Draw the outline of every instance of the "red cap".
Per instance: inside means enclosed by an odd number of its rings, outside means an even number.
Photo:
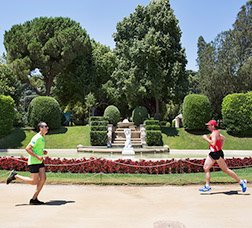
[[[212,125],[216,127],[217,125],[218,127],[218,123],[214,120],[210,120],[207,124],[206,122],[206,125]]]

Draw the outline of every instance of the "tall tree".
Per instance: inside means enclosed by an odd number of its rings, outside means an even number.
[[[221,106],[223,98],[228,94],[238,92],[245,92],[252,89],[252,66],[251,68],[252,56],[252,1],[248,1],[241,9],[231,30],[220,33],[215,40],[207,44],[202,37],[199,38],[198,43],[198,62],[199,66],[200,88],[203,93],[208,96],[213,108],[215,115],[221,117]]]
[[[68,18],[58,17],[53,18],[39,17],[19,25],[14,25],[10,30],[5,32],[4,39],[4,43],[7,53],[7,63],[12,64],[13,68],[21,80],[31,85],[38,94],[49,95],[51,94],[51,90],[56,78],[64,75],[63,72],[69,70],[69,65],[73,66],[73,63],[78,63],[81,58],[87,65],[91,55],[91,46],[90,39],[85,30],[76,22]],[[31,72],[36,69],[39,69],[41,76],[39,79],[43,81],[44,89],[38,86],[38,84],[32,81],[33,76]],[[86,70],[85,66],[82,67]]]
[[[199,94],[201,93],[200,86],[199,76],[198,72],[191,70],[187,70],[186,73],[188,74],[189,86],[189,93]]]
[[[114,71],[117,65],[117,61],[115,53],[107,46],[104,45],[100,43],[93,40],[92,41],[92,55],[93,65],[94,83],[92,91],[95,96],[101,105],[108,102],[106,98],[106,96],[103,85],[107,83]]]
[[[115,53],[118,59],[118,65],[112,76],[112,79],[108,82],[106,86],[108,94],[115,98],[121,102],[124,100],[132,107],[139,105],[146,105],[153,113],[160,113],[160,104],[165,104],[169,99],[177,100],[181,100],[187,92],[188,88],[188,80],[185,71],[186,60],[184,50],[181,46],[180,40],[181,36],[181,32],[168,0],[151,1],[148,6],[138,6],[134,12],[117,24],[117,31],[114,35],[114,39],[116,43]]]
[[[7,95],[11,96],[14,100],[17,107],[19,104],[21,95],[23,90],[22,86],[20,82],[17,78],[16,76],[7,64],[1,64],[0,62],[0,94],[3,95]]]
[[[82,106],[86,106],[86,99],[89,99],[87,94],[91,94],[100,106],[103,103],[107,103],[106,96],[103,89],[103,84],[107,82],[110,78],[115,68],[116,63],[116,59],[115,55],[110,48],[106,46],[92,40],[91,43],[91,54],[90,59],[88,65],[83,61],[86,59],[79,59],[75,60],[78,62],[73,62],[65,72],[63,72],[64,76],[57,78],[57,83],[55,90],[54,90],[57,97],[63,104],[73,106],[75,103],[79,102]]]

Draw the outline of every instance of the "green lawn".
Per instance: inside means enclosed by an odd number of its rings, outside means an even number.
[[[208,144],[202,139],[202,135],[205,134],[209,134],[209,132],[208,131],[196,132],[190,132],[190,133],[186,131],[182,128],[176,129],[178,128],[163,128],[163,138],[164,144],[168,145],[172,149],[206,149],[208,148]],[[235,137],[228,134],[227,134],[225,130],[221,130],[221,134],[223,134],[224,135],[226,139],[224,149],[229,150],[252,150],[252,137]]]
[[[197,184],[199,185],[204,184],[204,173],[178,174],[159,175],[141,174],[83,174],[61,173],[47,173],[47,183],[52,184],[92,184],[115,185],[123,185],[127,184],[138,185],[182,185]],[[211,179],[211,183],[235,183],[235,181],[227,175],[222,172],[212,172]],[[248,168],[244,169],[238,169],[234,171],[243,179],[247,179],[251,184],[252,180],[252,168]],[[0,182],[5,182],[9,172],[10,171],[0,170]],[[22,175],[28,176],[30,174],[27,172],[18,172]]]
[[[75,148],[79,144],[86,146],[90,146],[90,138],[89,134],[90,130],[89,126],[76,126],[72,127],[63,127],[58,130],[50,131],[48,135],[45,136],[46,142],[46,148],[65,149],[71,148]],[[208,147],[207,143],[202,139],[202,134],[207,134],[210,132],[187,132],[182,128],[177,129],[173,128],[163,128],[163,136],[164,144],[168,145],[172,149],[207,149]],[[10,148],[25,148],[25,147],[36,133],[30,129],[17,128],[12,131],[12,133],[5,137],[0,139],[0,147],[5,149]],[[252,150],[252,137],[236,137],[229,135],[223,130],[220,132],[226,137],[226,141],[224,149],[228,150]]]
[[[80,144],[88,146],[90,145],[90,135],[89,137],[90,127],[88,126],[76,126],[72,127],[62,127],[61,129],[57,130],[52,130],[45,136],[46,144],[46,148],[60,148],[58,149],[65,148],[65,149],[72,148],[76,148],[77,145]],[[25,148],[31,139],[31,138],[37,133],[30,129],[17,128],[12,131],[12,133],[5,137],[0,139],[0,148]]]

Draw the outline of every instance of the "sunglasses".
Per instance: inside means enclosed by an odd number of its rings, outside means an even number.
[[[41,127],[43,128],[48,128],[48,126],[46,125],[44,126]]]

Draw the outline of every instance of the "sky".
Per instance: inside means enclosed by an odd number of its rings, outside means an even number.
[[[151,0],[9,0],[1,1],[0,20],[0,55],[5,51],[3,43],[4,37],[4,32],[16,24],[21,24],[36,17],[45,16],[61,16],[68,17],[80,23],[82,27],[86,30],[90,37],[101,43],[114,48],[115,44],[112,35],[116,30],[116,24],[133,12],[137,5],[147,5]],[[196,62],[197,56],[197,41],[199,36],[203,36],[207,42],[212,41],[220,32],[225,31],[231,28],[242,5],[246,3],[246,0],[169,0],[175,15],[179,21],[179,25],[182,32],[182,37],[181,42],[186,51],[187,61],[188,59],[187,69],[194,70],[199,69]]]

